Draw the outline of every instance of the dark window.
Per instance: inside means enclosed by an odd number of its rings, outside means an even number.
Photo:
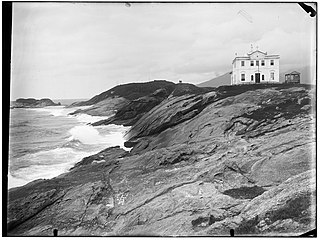
[[[243,61],[241,61],[241,66],[245,66],[245,62]]]
[[[261,66],[265,66],[265,63],[263,59],[261,62]]]
[[[251,81],[255,80],[254,79],[254,76],[252,74],[251,76]]]
[[[254,66],[254,61],[251,61],[250,64],[252,66]]]
[[[275,65],[274,64],[274,60],[271,60],[270,63],[271,66]]]
[[[241,74],[241,81],[245,81],[245,74]]]
[[[256,61],[256,66],[259,66],[259,61]]]
[[[262,80],[264,80],[264,75],[262,75]]]

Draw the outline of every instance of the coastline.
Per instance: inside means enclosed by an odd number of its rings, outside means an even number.
[[[138,120],[130,129],[127,135],[129,141],[135,143],[130,153],[116,147],[107,148],[100,152],[83,159],[68,172],[52,179],[35,181],[25,186],[9,191],[9,233],[13,236],[18,235],[31,236],[35,235],[50,236],[54,228],[59,229],[59,236],[122,236],[126,235],[177,236],[185,235],[196,236],[228,235],[231,225],[237,235],[253,234],[257,236],[293,236],[312,230],[315,226],[315,179],[314,160],[315,144],[314,91],[303,85],[260,86],[223,87],[207,93],[195,94],[181,94],[166,99]]]

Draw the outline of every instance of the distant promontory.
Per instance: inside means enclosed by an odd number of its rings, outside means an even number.
[[[11,109],[16,108],[40,108],[48,106],[59,106],[61,105],[60,101],[59,103],[54,103],[51,99],[47,98],[44,98],[39,100],[32,98],[26,98],[28,99],[22,98],[20,98],[15,101],[12,102],[10,107]]]

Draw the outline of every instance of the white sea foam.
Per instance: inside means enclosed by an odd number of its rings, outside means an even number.
[[[80,122],[85,123],[92,123],[102,120],[108,119],[111,116],[92,116],[87,114],[81,113],[74,115],[76,119]]]
[[[19,167],[15,167],[15,169],[9,176],[8,183],[10,188],[20,186],[37,179],[50,179],[68,171],[76,163],[85,157],[92,155],[108,147],[117,145],[127,150],[131,150],[124,147],[124,134],[128,129],[128,127],[113,125],[94,127],[90,125],[80,125],[72,128],[69,132],[71,136],[66,138],[67,143],[73,141],[79,142],[86,144],[86,148],[80,148],[65,147],[66,142],[63,147],[34,153],[25,155],[15,160],[16,163],[23,163],[23,166]]]
[[[36,153],[30,154],[25,155],[16,160],[19,162],[23,162],[24,164],[28,163],[28,167],[21,167],[10,173],[10,176],[8,180],[9,188],[23,185],[31,181],[38,179],[47,179],[55,177],[62,173],[66,172],[77,162],[81,160],[81,159],[94,153],[93,151],[91,152],[78,151],[68,148],[58,148],[46,151],[41,151]]]
[[[100,135],[98,130],[96,130],[93,126],[87,125],[79,125],[81,126],[76,126],[72,128],[69,132],[71,135],[71,139],[69,137],[69,140],[79,140],[81,142],[85,144],[95,144],[102,143],[103,138],[104,137]]]
[[[82,113],[75,115],[67,115],[82,107],[66,108],[62,106],[51,107],[28,109],[39,112],[45,112],[52,116],[57,117],[57,126],[53,126],[54,122],[50,123],[51,130],[56,128],[56,130],[51,132],[61,134],[61,144],[59,148],[43,150],[38,152],[26,154],[21,157],[14,159],[10,159],[10,163],[14,163],[8,176],[8,183],[10,188],[24,185],[29,182],[38,179],[47,179],[55,177],[66,172],[84,157],[92,155],[108,147],[115,146],[119,146],[127,150],[131,150],[124,147],[124,134],[130,128],[113,124],[102,126],[97,126],[87,125],[87,123],[95,122],[109,117],[100,117],[87,115]],[[66,125],[64,125],[64,117],[70,118],[77,121],[66,121]],[[32,116],[29,121],[33,121],[34,115],[30,115]],[[44,138],[42,143],[47,143]],[[68,126],[75,126],[70,129]],[[61,131],[62,126],[65,131]],[[48,128],[48,125],[43,126]],[[28,117],[29,115],[22,115]],[[67,136],[65,135],[67,131]]]
[[[77,110],[81,109],[83,110],[88,108],[92,106],[92,105],[89,106],[83,106],[66,108],[65,106],[49,106],[41,108],[25,108],[25,110],[29,110],[41,112],[46,112],[53,116],[69,116],[67,115]],[[75,115],[76,118],[79,115]],[[89,116],[91,115],[83,114]],[[104,118],[106,118],[105,116]]]
[[[107,147],[110,146],[117,146],[124,147],[124,140],[125,142],[124,135],[125,133],[128,129],[128,127],[113,125],[114,124],[111,125],[94,127],[90,125],[82,125],[73,127],[69,132],[72,136],[67,140],[71,141],[73,140],[77,140],[85,144],[101,144]]]
[[[25,180],[20,178],[14,177],[9,173],[8,174],[8,188],[19,187],[17,186],[22,186],[28,183],[30,181]]]
[[[66,108],[63,106],[47,106],[49,107],[39,108],[27,108],[27,110],[31,110],[40,112],[44,112],[48,113],[53,116],[66,116],[70,113],[76,110],[72,108]]]
[[[30,110],[40,112],[44,112],[48,113],[48,114],[56,117],[59,116],[63,116],[73,118],[75,118],[78,122],[83,123],[93,123],[98,121],[107,119],[113,115],[107,116],[94,116],[83,113],[79,113],[74,115],[68,115],[71,113],[75,112],[76,110],[89,108],[91,106],[84,106],[78,107],[66,108],[63,106],[47,106],[49,107],[39,108],[26,108],[26,110]]]

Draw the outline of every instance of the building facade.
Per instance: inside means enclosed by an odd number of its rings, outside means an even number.
[[[280,55],[267,55],[267,52],[263,52],[258,50],[252,51],[245,56],[241,57],[235,57],[232,63],[233,67],[231,78],[231,85],[242,84],[267,83],[274,83],[279,82],[279,67]]]
[[[293,71],[293,72],[286,74],[285,75],[285,83],[294,83],[299,84],[300,82],[300,73],[296,71]]]

